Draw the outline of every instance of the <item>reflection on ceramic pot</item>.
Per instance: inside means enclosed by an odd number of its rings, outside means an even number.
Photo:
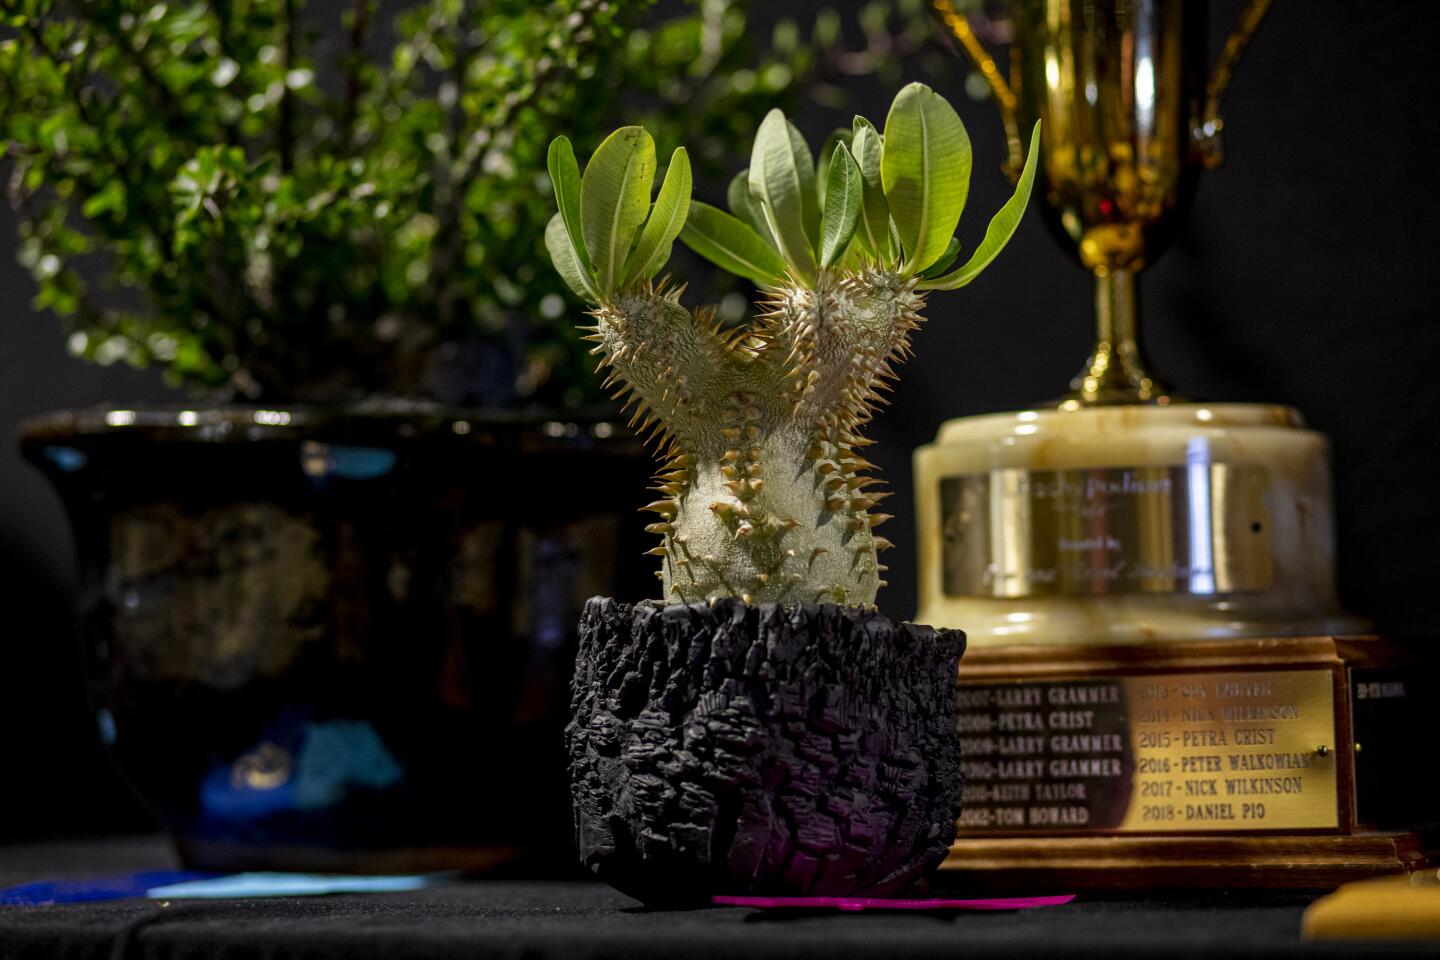
[[[27,423],[21,446],[58,489],[73,523],[81,565],[83,633],[96,722],[114,760],[174,836],[187,863],[214,868],[374,869],[475,868],[526,856],[554,865],[569,860],[562,736],[577,617],[585,597],[600,593],[642,596],[653,587],[635,558],[645,549],[630,533],[649,459],[630,435],[606,422],[575,423],[421,410],[361,414],[307,409],[227,408],[195,411],[95,411],[52,415]]]

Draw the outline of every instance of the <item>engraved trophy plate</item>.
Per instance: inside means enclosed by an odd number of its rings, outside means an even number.
[[[1020,598],[1033,596],[1138,593],[1230,594],[1267,590],[1273,581],[1268,472],[1260,465],[1197,462],[1189,465],[1058,470],[996,469],[987,473],[944,477],[939,481],[942,534],[942,583],[946,595]]]
[[[965,806],[958,825],[962,834],[988,831],[1160,833],[1287,830],[1336,830],[1341,826],[1337,778],[1333,673],[1328,670],[1166,674],[961,684],[958,693],[958,722],[964,746]]]
[[[946,884],[993,891],[1053,883],[1080,889],[1291,887],[1317,890],[1364,877],[1424,869],[1436,863],[1440,825],[1427,792],[1400,786],[1414,779],[1414,739],[1396,732],[1422,729],[1439,689],[1434,656],[1372,637],[1315,636],[1223,639],[1126,645],[1022,645],[969,651],[957,687],[957,721],[964,749],[965,803],[943,877]]]

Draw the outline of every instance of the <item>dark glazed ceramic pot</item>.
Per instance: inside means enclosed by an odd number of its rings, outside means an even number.
[[[82,569],[82,625],[96,719],[115,762],[173,835],[187,864],[218,869],[414,870],[446,867],[477,868],[525,857],[534,866],[573,864],[568,842],[563,731],[577,620],[584,598],[601,591],[643,596],[650,589],[632,519],[651,463],[636,441],[606,422],[582,424],[421,410],[360,414],[301,409],[226,409],[191,411],[101,411],[53,415],[27,424],[21,446],[59,490],[72,520]]]
[[[965,645],[964,633],[892,622],[877,612],[832,605],[746,605],[737,600],[685,605],[636,604],[595,597],[585,606],[567,737],[578,847],[583,862],[602,879],[649,905],[702,903],[715,894],[886,896],[902,891],[947,854],[960,810],[962,780],[955,714],[956,670]]]

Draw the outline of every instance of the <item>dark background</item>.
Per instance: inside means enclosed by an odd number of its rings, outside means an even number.
[[[1440,141],[1434,54],[1440,11],[1431,3],[1290,2],[1277,2],[1231,86],[1226,111],[1227,163],[1206,177],[1177,243],[1142,280],[1148,352],[1156,369],[1193,398],[1290,403],[1332,438],[1338,502],[1339,574],[1343,601],[1391,635],[1427,639],[1436,635],[1434,552],[1440,537],[1435,461],[1440,402],[1433,366],[1440,357],[1435,229],[1440,217],[1434,144]],[[144,827],[147,817],[104,763],[80,687],[70,608],[75,587],[68,529],[58,499],[14,450],[15,427],[27,416],[62,407],[163,400],[173,395],[150,373],[85,365],[66,356],[61,326],[27,307],[34,290],[15,260],[13,220],[0,209],[0,504],[0,840]],[[950,417],[1023,407],[1059,394],[1089,349],[1089,281],[1045,232],[1033,207],[1009,249],[982,279],[959,294],[938,294],[891,406],[874,424],[875,459],[894,485],[890,584],[879,600],[891,615],[910,616],[916,607],[910,453]],[[949,93],[969,125],[977,172],[960,238],[971,247],[1009,190],[997,172],[1004,151],[1000,127],[988,104],[965,100],[957,82]],[[859,111],[881,118],[894,90],[855,86]],[[814,141],[847,117],[816,109],[796,118]],[[1213,4],[1212,36],[1217,49],[1241,4],[1228,0]],[[806,0],[772,0],[768,8],[809,17]]]

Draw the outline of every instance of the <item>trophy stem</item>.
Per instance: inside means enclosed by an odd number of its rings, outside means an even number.
[[[1066,397],[1065,404],[1089,406],[1133,403],[1164,404],[1170,402],[1166,389],[1147,373],[1138,338],[1138,316],[1135,273],[1131,270],[1106,267],[1095,271],[1095,298],[1096,344],[1083,370],[1071,383],[1071,393]]]

